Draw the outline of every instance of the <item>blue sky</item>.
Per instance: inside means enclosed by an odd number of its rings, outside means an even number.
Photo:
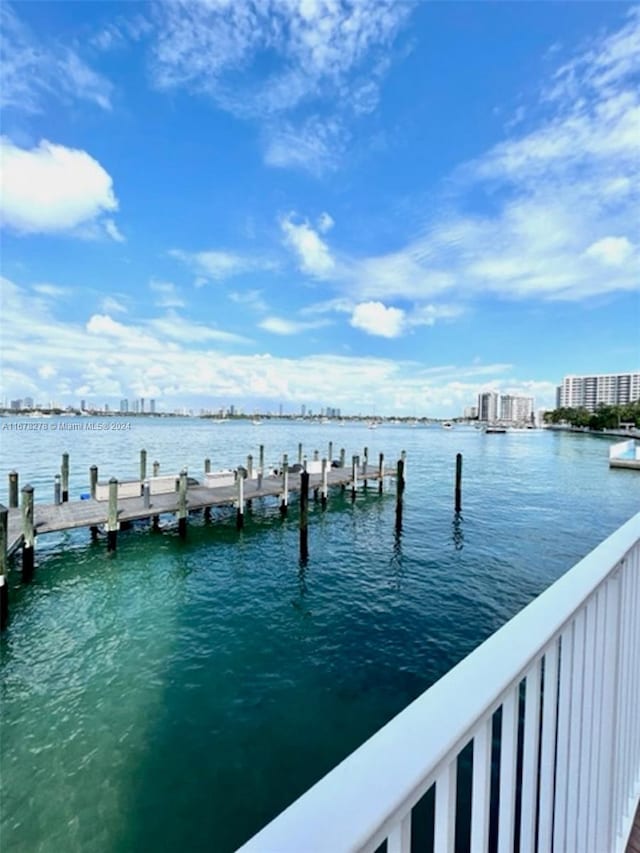
[[[380,0],[219,0],[212,2],[115,3],[35,2],[2,5],[2,396],[116,405],[122,397],[155,397],[161,406],[276,408],[339,406],[343,411],[455,416],[485,388],[536,396],[536,406],[553,406],[555,386],[564,374],[639,370],[640,6],[621,3],[387,2]]]

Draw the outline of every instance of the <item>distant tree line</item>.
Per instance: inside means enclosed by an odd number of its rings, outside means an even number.
[[[572,426],[587,428],[594,430],[617,429],[622,424],[631,423],[640,428],[640,400],[622,405],[600,405],[595,412],[591,412],[584,408],[578,408],[562,407],[545,413],[544,418],[546,423],[556,424],[561,423],[567,423]]]

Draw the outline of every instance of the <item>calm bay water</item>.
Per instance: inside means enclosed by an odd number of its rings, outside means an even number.
[[[608,470],[608,441],[587,436],[531,431],[492,436],[468,429],[310,425],[303,422],[217,425],[197,420],[132,419],[130,431],[2,431],[1,500],[6,503],[6,473],[13,468],[36,487],[36,500],[50,502],[62,451],[71,453],[71,498],[88,490],[88,467],[95,462],[102,478],[137,476],[140,447],[169,474],[186,465],[197,478],[208,455],[214,468],[238,465],[263,442],[267,462],[275,464],[284,451],[295,461],[298,440],[307,451],[346,448],[348,459],[367,445],[372,462],[381,450],[390,463],[406,448],[408,464],[404,530],[394,535],[394,493],[360,495],[355,505],[339,491],[332,495],[327,513],[311,508],[309,564],[299,565],[295,500],[288,520],[281,521],[274,502],[255,505],[242,534],[235,531],[232,512],[223,510],[209,523],[192,518],[186,544],[171,528],[156,534],[144,527],[120,534],[117,555],[108,555],[103,541],[91,545],[87,531],[45,536],[38,541],[35,581],[24,587],[16,570],[11,579],[11,624],[2,638],[2,850],[6,851],[231,851],[246,839],[640,508],[640,476],[634,471]],[[453,515],[453,464],[457,451],[464,453],[463,514],[457,523]],[[80,418],[59,418],[47,424],[78,423]]]

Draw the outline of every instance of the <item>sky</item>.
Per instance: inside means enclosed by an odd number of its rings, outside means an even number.
[[[340,407],[343,412],[442,417],[458,416],[484,389],[535,397],[536,407],[554,407],[556,386],[565,374],[640,370],[640,5],[610,2],[397,2],[393,0],[169,0],[160,3],[29,2],[0,5],[2,304],[1,398],[117,407],[121,398],[155,398],[159,409],[241,407],[248,411]]]

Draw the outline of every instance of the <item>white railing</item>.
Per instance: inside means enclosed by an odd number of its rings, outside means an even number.
[[[434,853],[454,852],[456,831],[470,833],[472,853],[481,853],[497,842],[497,853],[624,853],[640,792],[640,513],[601,544],[243,846],[242,853],[372,853],[386,840],[386,853],[410,853],[412,809],[435,784]],[[457,813],[458,756],[471,742],[473,754],[470,786],[471,812]]]

